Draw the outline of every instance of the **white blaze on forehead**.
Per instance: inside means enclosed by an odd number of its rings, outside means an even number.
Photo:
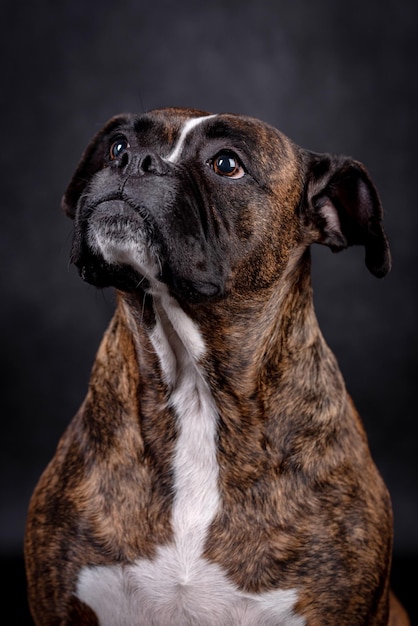
[[[216,117],[216,115],[209,115],[190,119],[185,122],[182,128],[178,141],[173,150],[164,160],[171,162],[175,162],[181,153],[185,142],[186,137],[191,130],[206,120]]]

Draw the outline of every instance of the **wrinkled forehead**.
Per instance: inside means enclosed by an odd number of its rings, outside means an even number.
[[[132,117],[130,124],[138,140],[142,146],[150,146],[154,149],[158,148],[161,155],[166,160],[173,163],[180,161],[184,156],[201,148],[202,145],[208,145],[213,151],[217,148],[231,147],[248,154],[258,154],[266,150],[272,155],[276,152],[278,157],[288,153],[290,146],[290,141],[276,129],[255,118],[233,114],[213,114],[186,109],[161,109],[148,113]]]

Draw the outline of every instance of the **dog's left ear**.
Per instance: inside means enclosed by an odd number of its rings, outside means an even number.
[[[329,246],[335,253],[352,245],[365,245],[365,263],[371,273],[378,277],[386,276],[391,267],[391,259],[388,241],[382,225],[383,211],[377,191],[368,173],[362,164],[348,157],[306,152],[308,166],[305,209],[305,213],[316,234],[316,242]]]

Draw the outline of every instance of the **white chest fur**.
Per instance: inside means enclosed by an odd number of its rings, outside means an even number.
[[[129,566],[114,566],[87,567],[80,572],[76,595],[94,610],[102,626],[255,626],[304,626],[305,620],[292,611],[298,596],[295,590],[277,590],[260,594],[250,594],[239,590],[227,577],[219,566],[201,558],[209,526],[221,504],[218,486],[218,468],[216,450],[217,410],[209,389],[199,370],[198,359],[203,355],[205,347],[198,330],[173,299],[163,292],[157,312],[160,317],[151,339],[160,361],[164,377],[171,390],[171,402],[178,420],[179,433],[173,461],[175,497],[172,514],[173,542],[169,545],[160,546],[154,559],[141,559]]]

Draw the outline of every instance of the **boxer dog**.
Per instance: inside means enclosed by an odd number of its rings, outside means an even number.
[[[58,445],[57,452],[40,479],[30,502],[25,540],[25,552],[30,608],[37,626],[405,626],[409,619],[390,589],[392,514],[389,494],[371,458],[366,436],[337,364],[318,327],[313,305],[310,270],[310,244],[321,243],[338,252],[352,245],[364,245],[366,267],[379,278],[390,270],[390,254],[378,194],[364,166],[348,157],[314,153],[298,147],[276,129],[252,117],[172,108],[112,118],[89,144],[62,200],[66,214],[75,220],[71,258],[84,280],[98,287],[114,286],[117,293],[117,309],[97,353],[86,397]]]

